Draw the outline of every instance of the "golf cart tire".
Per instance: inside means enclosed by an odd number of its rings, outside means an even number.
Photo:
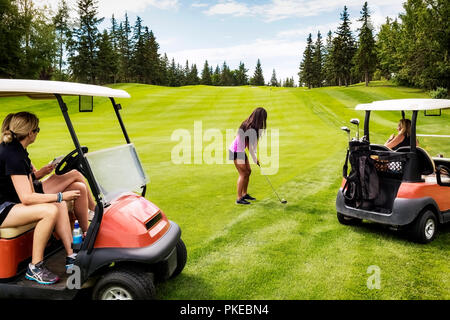
[[[93,291],[93,295],[92,296],[93,300],[104,300],[108,290],[112,290],[114,288],[118,288],[129,294],[132,300],[151,300],[155,299],[156,291],[152,277],[146,273],[139,273],[132,271],[122,269],[112,271],[103,276],[97,283]]]
[[[358,225],[363,222],[362,221],[361,219],[350,217],[342,214],[338,212],[337,213],[337,218],[340,223],[344,225]]]
[[[429,210],[424,210],[424,212],[411,224],[410,229],[410,235],[413,241],[420,243],[425,244],[432,242],[435,238],[438,231],[438,227],[439,223],[437,218],[433,211]],[[434,227],[432,234],[430,234],[430,222]]]
[[[172,275],[171,274],[171,278],[174,278],[180,274],[184,268],[186,264],[187,260],[187,250],[185,245],[182,239],[180,238],[177,243],[176,247],[177,255],[177,266]]]

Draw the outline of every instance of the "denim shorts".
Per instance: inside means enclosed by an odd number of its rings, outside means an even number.
[[[5,203],[0,204],[0,227],[4,221],[12,208],[16,203],[5,201],[7,202],[3,202]]]

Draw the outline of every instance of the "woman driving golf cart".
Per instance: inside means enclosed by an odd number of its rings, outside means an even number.
[[[21,112],[8,117],[4,132],[2,132],[2,142],[0,146],[0,226],[4,228],[15,227],[37,222],[33,238],[32,260],[28,267],[26,274],[27,279],[36,281],[41,284],[54,284],[60,279],[45,267],[43,262],[46,245],[54,229],[62,242],[67,253],[66,266],[71,266],[74,262],[76,256],[71,248],[72,238],[66,204],[62,200],[73,200],[79,197],[80,191],[70,191],[54,194],[39,194],[34,191],[31,178],[31,163],[26,148],[35,141],[40,130],[38,118],[33,114],[25,112]]]
[[[389,148],[395,151],[401,147],[405,147],[409,146],[410,142],[411,130],[411,120],[407,119],[401,119],[398,124],[397,131],[398,129],[398,135],[392,134],[385,144],[384,145]],[[418,141],[417,140],[417,145],[419,145]]]

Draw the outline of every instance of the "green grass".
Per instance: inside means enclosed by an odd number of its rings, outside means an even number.
[[[340,184],[347,137],[339,128],[345,124],[354,130],[347,120],[357,117],[363,120],[364,113],[353,110],[357,104],[375,100],[405,98],[428,98],[427,93],[417,89],[396,87],[384,82],[373,82],[369,88],[359,85],[343,88],[325,88],[309,90],[298,88],[259,88],[247,87],[225,88],[203,86],[174,88],[129,84],[114,86],[128,91],[133,98],[118,101],[123,105],[122,116],[150,180],[147,198],[162,208],[169,218],[179,224],[188,250],[188,263],[181,276],[157,286],[159,299],[450,299],[449,226],[444,227],[437,239],[429,245],[419,245],[408,241],[402,235],[376,224],[368,223],[358,227],[349,227],[338,224],[335,211],[335,197]],[[264,178],[254,165],[249,192],[260,200],[248,207],[234,205],[237,173],[233,165],[200,164],[176,165],[171,162],[171,150],[178,143],[170,140],[176,129],[188,129],[193,136],[194,121],[202,121],[204,130],[211,128],[235,130],[257,105],[268,109],[268,129],[280,129],[279,172],[270,178],[280,195],[289,201],[284,207],[277,201]],[[36,166],[42,166],[54,157],[72,150],[73,145],[55,101],[34,101],[26,99],[11,98],[2,100],[1,118],[9,111],[27,110],[35,112],[41,119],[41,132],[36,143],[28,148]],[[123,144],[124,140],[109,101],[105,99],[95,99],[95,113],[78,114],[76,98],[68,98],[69,109],[81,143],[94,150]],[[371,126],[372,142],[381,144],[393,133],[401,116],[398,112],[373,113]],[[441,118],[419,117],[419,133],[450,134],[450,115],[447,109]],[[450,146],[447,140],[420,139],[421,145],[434,155],[439,152],[449,156]],[[372,264],[381,268],[381,290],[369,290],[366,284],[368,277],[367,270]]]

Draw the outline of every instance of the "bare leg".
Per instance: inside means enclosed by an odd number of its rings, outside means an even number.
[[[239,176],[237,182],[237,198],[238,200],[244,196],[245,195],[244,190],[245,182],[246,184],[247,170],[245,164],[240,164],[236,159],[234,162],[239,174]]]
[[[67,210],[67,206],[65,202],[55,204],[58,209],[58,213],[56,221],[55,230],[56,234],[58,235],[62,242],[68,256],[74,253],[71,247],[72,239],[70,223]]]
[[[37,264],[44,260],[44,251],[55,226],[58,214],[58,208],[53,204],[42,204],[27,206],[20,204],[16,204],[11,210],[1,226],[5,228],[10,227],[15,227],[29,224],[37,222],[34,232],[33,239],[32,260],[31,264]]]
[[[243,196],[244,196],[248,193],[247,188],[248,190],[249,179],[252,171],[249,162],[250,161],[246,158],[245,166],[246,168],[246,175],[243,187]]]
[[[88,208],[94,212],[96,204],[89,190],[90,190],[82,174],[76,170],[73,170],[61,176],[56,175],[52,175],[47,179],[42,182],[43,188],[44,193],[54,193],[66,191],[67,187],[75,182],[79,182],[83,184],[88,192],[87,191],[88,204]]]
[[[43,189],[44,193],[55,193],[73,190],[80,190],[80,196],[74,203],[74,208],[75,214],[84,233],[88,228],[88,208],[93,207],[91,208],[95,209],[95,203],[92,199],[91,194],[87,191],[89,190],[86,186],[83,176],[76,170],[73,170],[68,173],[64,175],[59,176],[55,175],[50,176],[47,180],[43,181]]]

